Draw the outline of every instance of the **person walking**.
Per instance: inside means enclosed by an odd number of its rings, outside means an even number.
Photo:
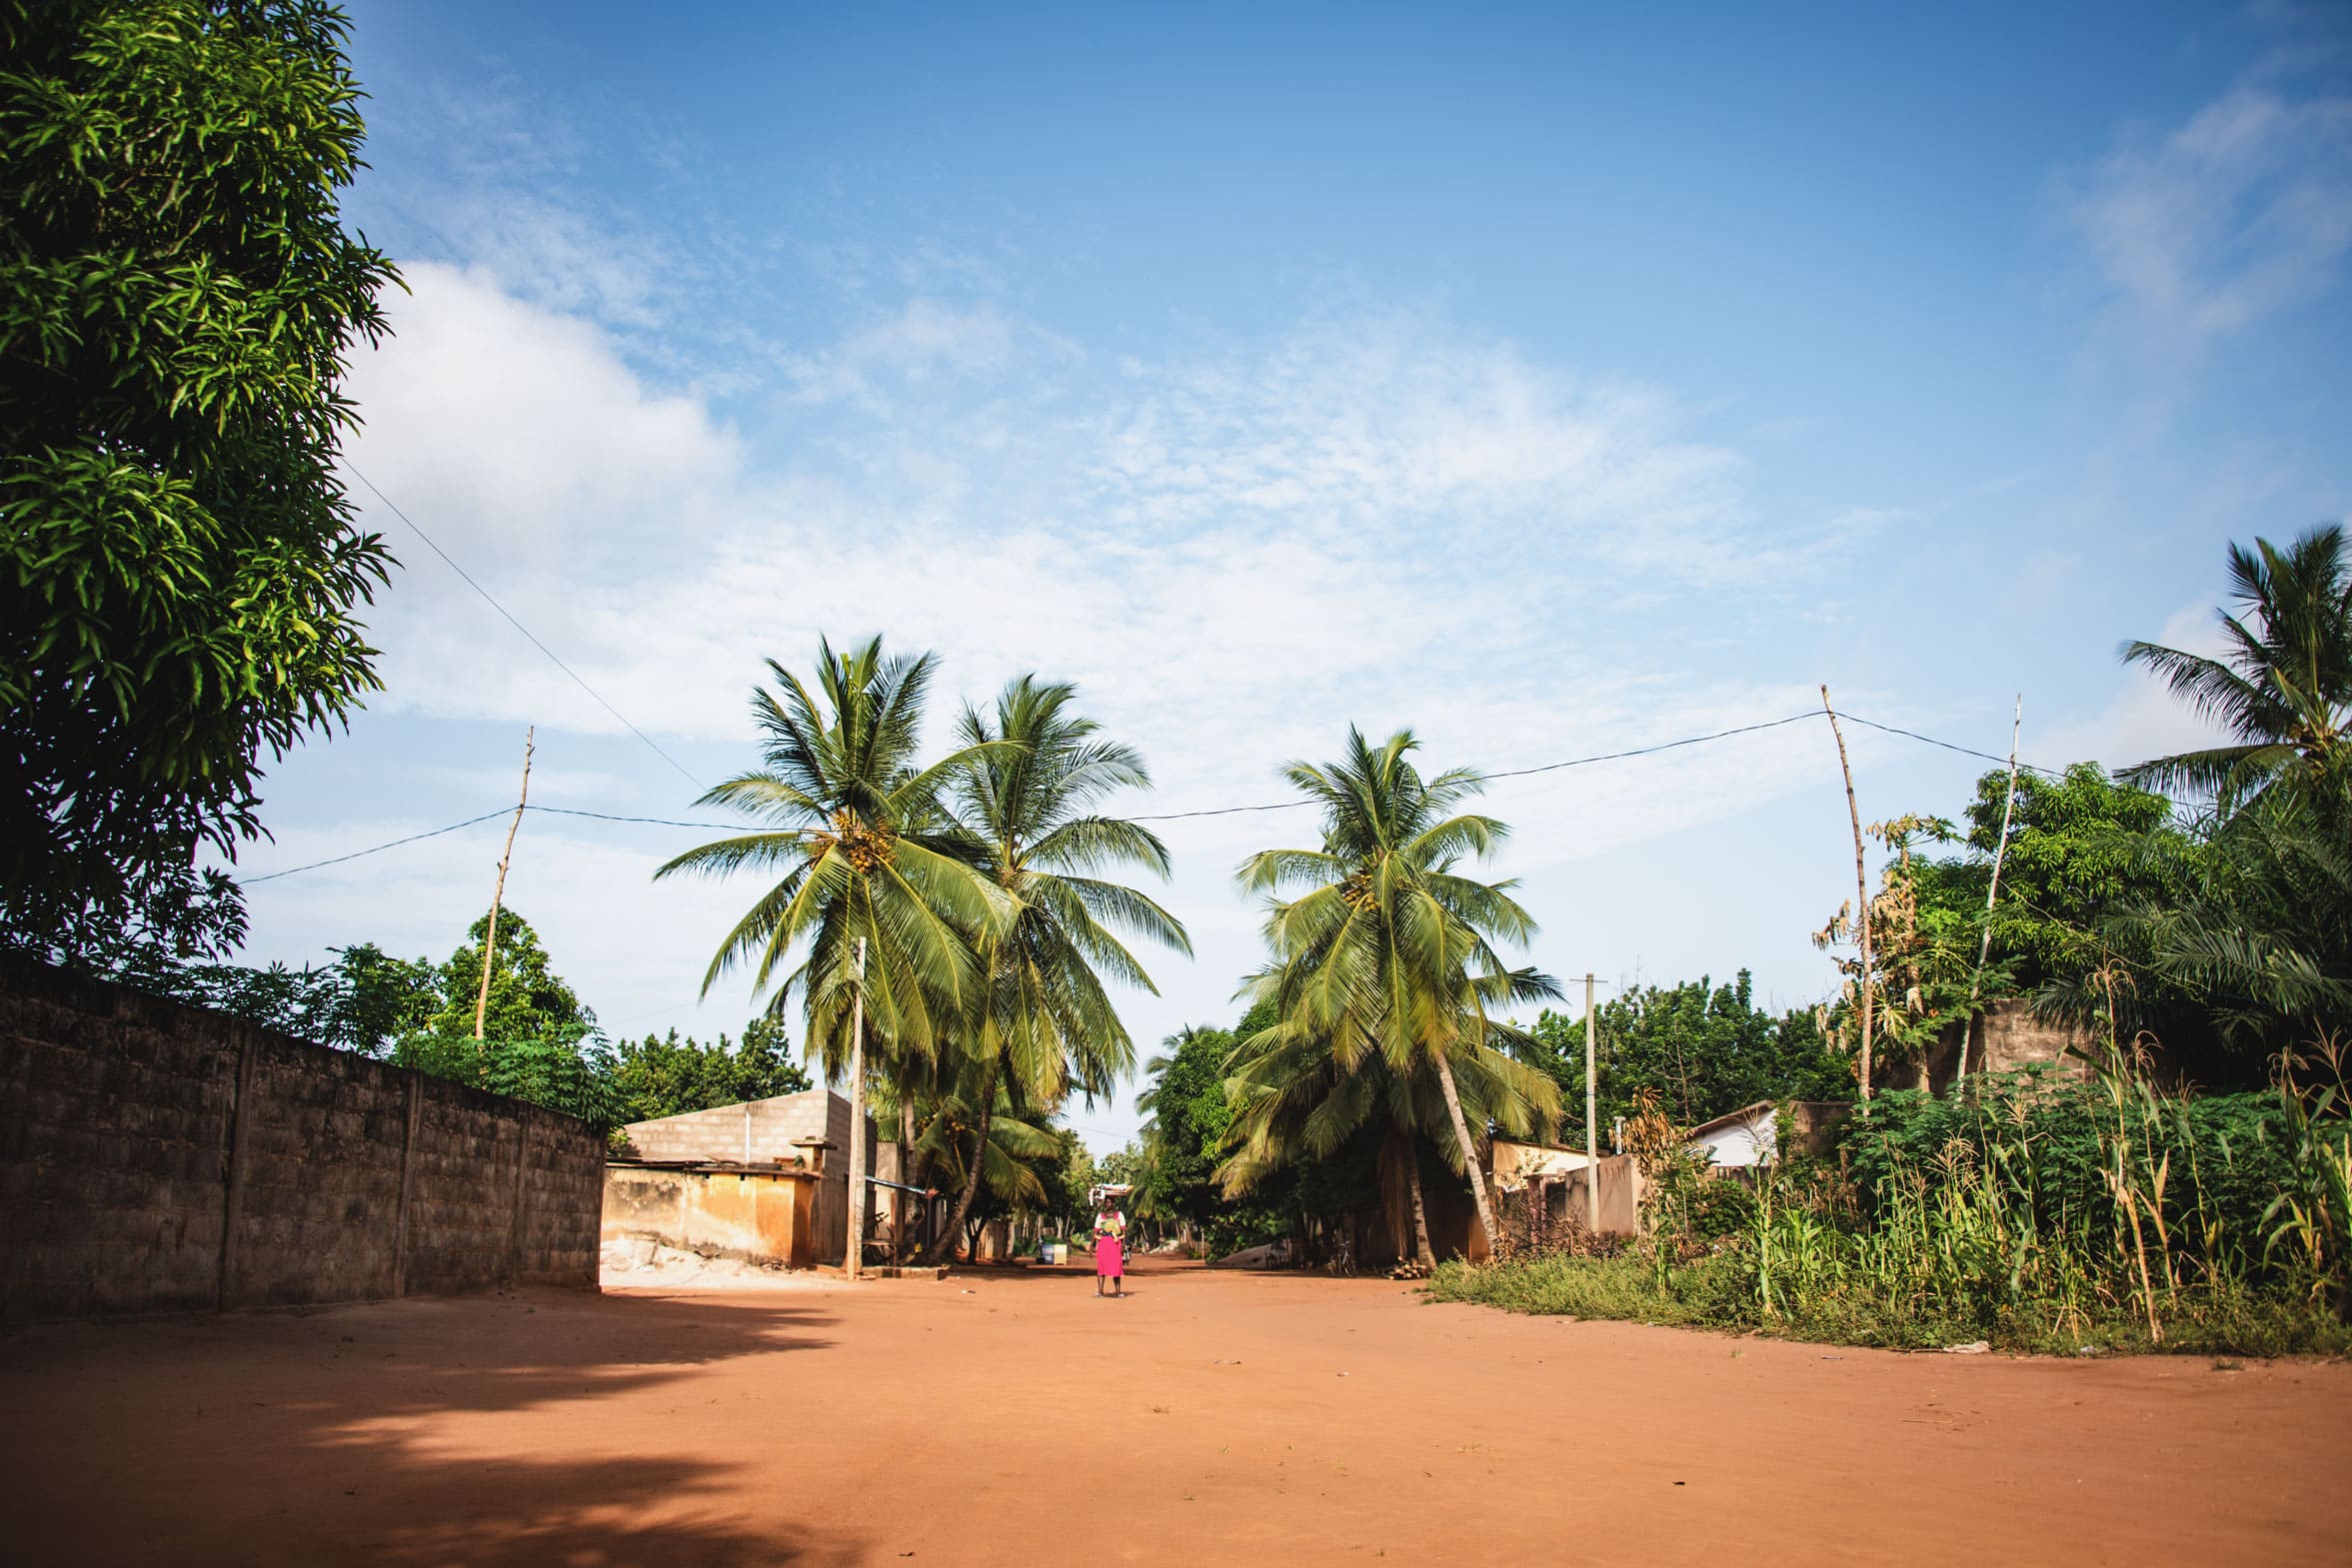
[[[1094,1242],[1099,1298],[1105,1294],[1104,1285],[1107,1279],[1112,1287],[1110,1293],[1115,1297],[1124,1296],[1124,1240],[1126,1221],[1114,1198],[1105,1198],[1095,1219]]]

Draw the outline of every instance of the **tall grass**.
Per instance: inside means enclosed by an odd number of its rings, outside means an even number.
[[[1523,1310],[1702,1324],[1853,1343],[1918,1346],[1984,1341],[2022,1350],[2169,1349],[2261,1354],[2352,1348],[2352,1146],[2339,1060],[2331,1051],[2316,1063],[2288,1063],[2269,1092],[2200,1098],[2161,1091],[2127,1059],[2103,1063],[2087,1084],[2024,1073],[1980,1081],[1956,1098],[1897,1092],[1878,1098],[1868,1119],[1848,1121],[1831,1156],[1763,1169],[1753,1186],[1708,1177],[1687,1162],[1658,1168],[1644,1235],[1608,1254],[1522,1256],[1484,1269],[1450,1265],[1433,1282],[1436,1295]]]

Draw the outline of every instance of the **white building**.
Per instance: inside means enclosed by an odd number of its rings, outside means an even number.
[[[1685,1149],[1703,1155],[1712,1167],[1749,1167],[1773,1163],[1776,1156],[1776,1106],[1770,1101],[1759,1101],[1692,1128],[1686,1136]]]

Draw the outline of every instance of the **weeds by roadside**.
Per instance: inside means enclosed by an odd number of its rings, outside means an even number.
[[[2108,1058],[2089,1084],[2053,1084],[2025,1074],[1978,1083],[1963,1097],[1886,1094],[1867,1119],[1847,1123],[1833,1158],[1762,1168],[1752,1185],[1710,1178],[1691,1161],[1662,1155],[1642,1235],[1608,1249],[1522,1250],[1491,1266],[1444,1265],[1430,1294],[1517,1311],[1696,1325],[1839,1343],[1925,1349],[1986,1339],[2000,1348],[2054,1353],[2162,1351],[2233,1355],[2352,1351],[2352,1150],[2339,1053],[2282,1062],[2277,1085],[2264,1093],[2195,1098],[2159,1091],[2128,1057]]]

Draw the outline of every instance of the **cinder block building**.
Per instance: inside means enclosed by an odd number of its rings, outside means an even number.
[[[846,1258],[851,1150],[851,1110],[847,1098],[822,1087],[806,1091],[629,1124],[621,1129],[626,1141],[612,1159],[616,1176],[622,1167],[707,1166],[752,1171],[815,1167],[817,1181],[812,1213],[813,1257],[820,1264],[839,1264]],[[876,1128],[870,1116],[865,1127],[869,1169],[875,1169]],[[867,1194],[869,1236],[875,1233],[875,1206],[871,1188]]]

